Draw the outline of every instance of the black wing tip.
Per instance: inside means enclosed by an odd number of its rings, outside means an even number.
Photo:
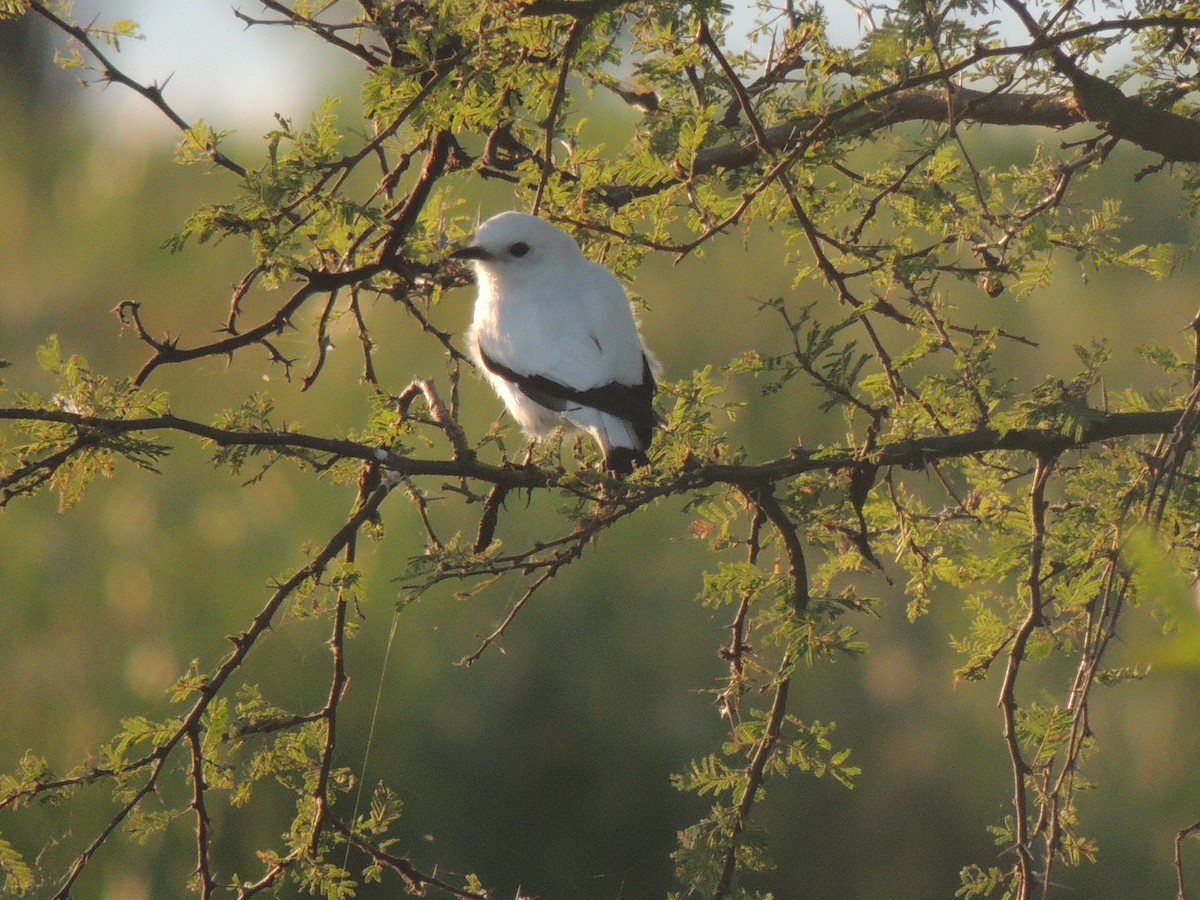
[[[604,466],[609,473],[619,476],[631,475],[635,468],[649,465],[649,458],[643,450],[624,447],[612,447],[605,457]]]

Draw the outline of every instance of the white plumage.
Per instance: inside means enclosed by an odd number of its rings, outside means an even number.
[[[543,219],[510,211],[487,220],[478,229],[472,244],[450,255],[473,262],[478,284],[474,320],[466,335],[469,351],[486,377],[526,433],[540,438],[565,425],[589,433],[600,444],[608,470],[622,474],[648,462],[646,452],[658,420],[652,405],[659,365],[643,344],[626,292],[608,269],[587,259],[571,235]]]

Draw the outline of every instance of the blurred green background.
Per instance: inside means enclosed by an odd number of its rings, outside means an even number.
[[[668,777],[719,744],[726,729],[708,692],[720,683],[726,618],[693,603],[709,555],[676,503],[664,503],[614,531],[525,610],[503,642],[470,669],[454,666],[506,612],[518,589],[510,585],[465,603],[439,592],[400,612],[365,782],[387,779],[406,804],[396,849],[446,877],[473,870],[502,898],[522,889],[542,899],[661,897],[670,887],[675,832],[705,814],[706,805],[671,788]],[[167,715],[165,688],[196,658],[208,669],[266,600],[268,581],[297,565],[306,546],[326,539],[350,508],[354,491],[279,468],[251,487],[209,467],[196,443],[179,440],[160,477],[123,465],[64,514],[51,494],[13,502],[0,515],[0,769],[10,771],[28,748],[66,771],[114,733],[122,715]],[[113,378],[134,373],[147,354],[111,311],[123,299],[140,301],[149,328],[199,342],[224,320],[231,286],[250,264],[247,250],[231,242],[170,255],[159,248],[198,204],[223,199],[233,186],[228,174],[173,164],[170,128],[116,122],[113,101],[48,64],[59,40],[39,21],[0,24],[0,354],[8,387],[51,393],[33,353],[50,333]],[[984,827],[1007,813],[1011,791],[994,681],[954,686],[949,635],[963,633],[968,617],[949,594],[913,625],[905,620],[902,576],[870,586],[885,599],[880,618],[857,621],[871,647],[864,659],[802,673],[792,690],[797,715],[839,723],[835,738],[864,770],[855,791],[806,777],[771,783],[755,821],[768,830],[776,870],[755,882],[780,897],[936,898],[953,896],[960,866],[1004,864]],[[1200,671],[1195,660],[1167,660],[1149,610],[1131,619],[1112,663],[1159,663],[1145,681],[1094,694],[1092,720],[1101,748],[1087,769],[1097,788],[1080,801],[1086,832],[1099,840],[1101,863],[1056,871],[1062,897],[1173,897],[1173,833],[1200,816]],[[1051,287],[1016,305],[1004,297],[979,313],[1045,341],[1003,351],[1025,384],[1076,368],[1070,344],[1107,337],[1115,350],[1109,390],[1156,383],[1134,347],[1153,339],[1186,351],[1197,300],[1195,265],[1165,285],[1134,274],[1102,272],[1085,283],[1066,264]],[[783,295],[833,301],[819,283],[793,288],[773,234],[734,238],[681,265],[649,260],[633,287],[647,302],[644,333],[672,377],[774,340],[753,301]],[[369,411],[353,339],[347,331],[319,382],[304,395],[258,352],[156,372],[150,385],[170,392],[173,412],[202,420],[256,390],[270,389],[285,417],[312,432],[333,432],[358,426]],[[415,513],[395,497],[385,506],[386,540],[360,554],[371,581],[364,627],[349,647],[350,687],[341,715],[341,764],[360,769],[403,564],[423,546]],[[190,823],[140,846],[121,841],[102,850],[76,896],[131,899],[175,896],[194,859]],[[243,675],[281,704],[314,709],[323,703],[329,664],[325,622],[280,620]],[[111,814],[106,790],[89,789],[69,804],[0,814],[0,831],[31,857],[49,841],[46,857],[60,870]],[[795,406],[795,397],[763,399],[750,380],[730,385],[730,397],[755,403],[731,428],[756,459],[841,435],[838,417]],[[1101,187],[1123,197],[1129,243],[1191,240],[1177,189],[1165,174],[1133,182],[1145,159],[1129,153]],[[253,850],[287,827],[291,800],[267,784],[248,810],[213,809],[221,877],[259,873]],[[384,387],[396,391],[415,375],[445,379],[445,366],[426,343],[384,342],[378,362]],[[310,63],[324,92],[346,94],[343,118],[353,119],[356,72],[319,54]],[[534,532],[556,509],[553,497],[509,505],[500,536]],[[473,435],[481,433],[498,406],[474,378],[463,387]],[[413,334],[402,310],[380,300],[368,310],[376,336]],[[620,142],[634,114],[598,100],[593,127]],[[436,310],[439,325],[460,332],[470,315],[470,292]],[[274,125],[266,116],[230,144],[241,160],[262,156],[254,135]],[[1027,158],[1032,146],[987,135],[994,159]],[[444,532],[473,528],[451,501],[434,507]],[[280,339],[284,352],[312,362],[304,330]],[[1043,689],[1061,697],[1067,673],[1042,666]],[[199,114],[220,129],[224,97],[216,94]],[[495,189],[480,203],[485,216],[506,205]],[[395,896],[395,888],[365,887],[361,897]],[[245,312],[251,320],[273,299],[259,297]]]

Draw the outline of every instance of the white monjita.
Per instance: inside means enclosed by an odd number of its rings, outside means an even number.
[[[450,255],[472,261],[479,286],[473,321],[466,335],[469,351],[523,430],[532,437],[545,437],[564,424],[594,436],[604,454],[605,468],[622,474],[648,462],[646,454],[658,419],[652,404],[660,367],[643,343],[628,297],[620,283],[606,267],[588,260],[570,235],[542,218],[508,211],[486,221],[478,229],[472,244]]]

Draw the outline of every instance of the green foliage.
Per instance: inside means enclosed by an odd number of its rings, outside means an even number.
[[[85,488],[97,476],[112,477],[117,459],[123,458],[146,470],[157,471],[158,462],[169,453],[169,446],[153,437],[152,433],[119,426],[121,422],[146,416],[159,416],[167,410],[165,394],[137,389],[129,378],[114,381],[93,371],[85,359],[75,354],[64,360],[57,337],[52,336],[37,352],[38,363],[55,380],[58,391],[47,400],[33,393],[18,392],[18,409],[47,411],[50,415],[33,417],[15,424],[14,431],[22,439],[15,444],[0,443],[0,463],[6,473],[0,505],[15,495],[33,493],[45,484],[58,492],[60,510],[68,509],[77,502]]]
[[[1011,888],[1013,881],[1012,872],[995,866],[984,869],[976,864],[969,864],[960,874],[962,886],[955,892],[955,896],[965,898],[997,896],[1008,899],[1014,896]],[[1002,888],[1006,889],[1003,894],[996,893]]]
[[[31,800],[74,803],[80,787],[102,785],[110,806],[93,847],[61,872],[7,825],[0,847],[4,892],[22,895],[54,880],[65,897],[114,833],[154,848],[186,835],[193,846],[184,881],[199,895],[300,892],[340,899],[367,887],[484,897],[486,877],[427,874],[407,857],[400,802],[422,786],[390,771],[363,802],[359,761],[347,751],[343,699],[360,662],[347,648],[377,623],[361,619],[373,578],[385,578],[400,610],[450,597],[473,613],[500,598],[507,610],[491,625],[441,631],[476,643],[464,666],[500,652],[533,603],[582,568],[601,586],[638,568],[610,555],[610,534],[659,514],[703,544],[706,562],[678,579],[722,634],[720,679],[699,685],[715,698],[723,734],[670,781],[705,806],[698,822],[678,829],[675,896],[763,897],[779,858],[757,815],[789,774],[855,789],[868,763],[837,742],[823,695],[805,688],[854,673],[880,648],[863,635],[902,589],[908,621],[949,634],[954,665],[933,654],[941,684],[990,682],[999,699],[988,728],[1012,771],[1000,820],[974,829],[1003,851],[960,869],[956,896],[1026,898],[1067,868],[1103,860],[1077,806],[1101,739],[1088,724],[1094,689],[1146,677],[1146,665],[1117,656],[1121,635],[1143,621],[1171,632],[1157,657],[1194,671],[1200,645],[1193,574],[1200,569],[1200,491],[1195,462],[1197,354],[1178,339],[1185,325],[1145,299],[1115,327],[1068,305],[1094,302],[1077,285],[1185,273],[1191,250],[1176,234],[1147,233],[1114,186],[1119,154],[1139,145],[1183,170],[1195,163],[1168,138],[1195,125],[1193,7],[1117,6],[1101,24],[1069,4],[902,3],[860,10],[869,26],[842,47],[818,4],[761,5],[747,44],[734,10],[721,3],[453,3],[269,3],[271,14],[352,57],[363,72],[355,99],[326,98],[305,122],[278,115],[257,145],[172,111],[162,91],[124,75],[114,52],[141,32],[130,20],[73,25],[68,3],[0,2],[0,19],[35,12],[71,39],[59,63],[97,81],[134,87],[179,127],[176,161],[220,176],[222,195],[190,213],[162,247],[176,254],[230,242],[250,261],[204,314],[201,343],[151,335],[131,300],[119,312],[147,358],[131,377],[106,376],[52,337],[34,354],[52,393],[14,390],[0,439],[0,505],[49,489],[65,512],[123,461],[174,476],[167,435],[199,439],[213,465],[245,487],[300,484],[324,476],[348,511],[323,542],[304,518],[306,549],[218,659],[200,650],[155,711],[123,715],[111,738],[61,777],[32,752],[0,779],[0,809],[28,814]],[[657,401],[664,418],[648,467],[623,480],[601,473],[590,441],[545,440],[518,463],[520,440],[467,383],[454,296],[467,278],[444,254],[472,231],[484,180],[500,205],[533,210],[573,232],[589,255],[629,280],[655,255],[680,264],[669,288],[649,282],[646,325],[659,321],[665,361],[688,352],[707,360],[690,373],[670,364]],[[254,670],[282,622],[322,632],[330,663],[321,673]],[[232,868],[213,833],[278,797],[279,823]],[[274,381],[245,392],[197,365],[218,360],[256,367],[262,351],[275,372],[307,368],[295,391]],[[204,423],[176,417],[153,382],[172,368],[204,383]],[[1145,159],[1134,188],[1160,177],[1194,209],[1200,181]],[[737,237],[760,252],[734,261],[734,294],[716,297],[720,264]],[[1135,368],[1121,358],[1142,318],[1163,325]],[[639,534],[637,553],[657,583],[670,539]],[[395,553],[378,566],[359,560],[361,534]],[[359,385],[339,367],[335,346],[358,354]],[[622,622],[623,643],[651,625]],[[700,272],[700,287],[682,291],[685,270]],[[1033,127],[1075,128],[1063,138]]]
[[[21,855],[14,849],[10,843],[0,836],[0,873],[4,876],[2,885],[4,894],[14,896],[23,896],[34,887],[35,881],[33,871],[25,862]]]

